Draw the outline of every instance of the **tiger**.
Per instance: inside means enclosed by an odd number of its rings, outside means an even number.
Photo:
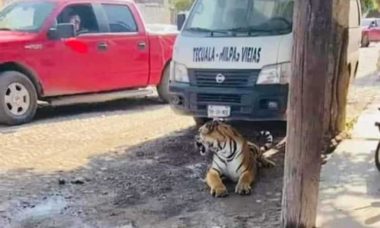
[[[273,136],[268,132],[261,132],[260,134],[266,138],[267,142],[261,148],[255,144],[248,141],[235,129],[231,126],[218,120],[214,120],[208,122],[199,128],[198,134],[195,137],[195,143],[202,156],[208,153],[212,153],[212,162],[207,172],[205,180],[210,189],[210,194],[215,197],[223,197],[229,195],[226,187],[222,181],[222,177],[226,177],[236,183],[235,193],[242,195],[247,195],[251,193],[251,187],[255,180],[258,167],[271,167],[275,166],[275,163],[264,156],[263,153],[273,142]]]

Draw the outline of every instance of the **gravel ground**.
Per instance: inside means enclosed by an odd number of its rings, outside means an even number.
[[[36,122],[19,127],[0,127],[0,227],[155,227],[279,227],[283,167],[283,154],[276,154],[272,157],[278,165],[274,168],[261,170],[252,195],[243,197],[234,194],[222,199],[215,199],[210,196],[203,180],[209,159],[199,156],[193,145],[193,139],[195,132],[192,119],[174,114],[167,105],[161,104],[155,96],[142,99],[132,99],[93,105],[86,105],[55,108],[46,108],[39,110]],[[375,85],[379,81],[374,73],[379,47],[372,46],[362,50],[358,77],[351,88],[348,109],[349,118],[354,119],[371,100],[377,92]],[[252,139],[252,130],[264,128],[272,130],[278,139],[285,135],[285,125],[276,123],[258,124],[236,124],[240,131],[248,138]],[[234,184],[228,182],[228,187],[233,193]]]

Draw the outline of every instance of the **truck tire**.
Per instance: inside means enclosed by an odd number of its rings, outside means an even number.
[[[170,70],[169,64],[165,69],[160,83],[157,87],[157,91],[160,98],[163,102],[168,103],[169,103],[170,98],[169,89]]]
[[[370,43],[368,36],[369,35],[365,35],[362,37],[361,46],[364,47],[368,47]]]
[[[200,117],[193,117],[193,118],[195,122],[196,128],[200,128],[202,126],[211,119]]]
[[[0,73],[0,124],[13,125],[18,125],[29,122],[34,118],[37,108],[37,95],[36,88],[28,77],[21,73],[16,71],[8,71]]]

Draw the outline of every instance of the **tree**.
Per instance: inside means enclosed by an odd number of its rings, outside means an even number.
[[[379,17],[380,15],[379,7],[380,5],[380,0],[361,0],[362,11],[365,16],[368,17]]]
[[[361,0],[361,4],[362,10],[363,12],[367,12],[367,11],[375,9],[375,4],[376,6],[375,0]]]
[[[285,167],[281,222],[283,228],[310,228],[315,227],[317,208],[321,164],[320,159],[320,153],[323,148],[323,139],[326,132],[338,132],[341,128],[342,121],[345,117],[345,107],[349,82],[349,76],[346,61],[346,52],[348,37],[348,17],[350,1],[344,0],[335,0],[329,1],[315,0],[313,1],[295,1],[294,30],[292,66],[293,72],[290,84],[287,138],[285,158]]]
[[[194,1],[195,0],[171,0],[169,1],[172,6],[178,11],[184,11],[190,9],[190,8],[192,5]]]

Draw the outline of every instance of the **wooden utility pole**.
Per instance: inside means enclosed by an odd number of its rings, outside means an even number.
[[[283,228],[310,228],[315,227],[317,212],[319,186],[321,163],[321,153],[323,146],[323,139],[326,132],[330,131],[331,126],[336,126],[337,121],[345,108],[345,103],[340,103],[346,99],[349,84],[345,82],[347,75],[347,67],[344,49],[347,45],[347,25],[350,0],[299,0],[295,3],[294,20],[294,32],[292,66],[293,73],[290,84],[287,138],[282,209],[281,221]]]

